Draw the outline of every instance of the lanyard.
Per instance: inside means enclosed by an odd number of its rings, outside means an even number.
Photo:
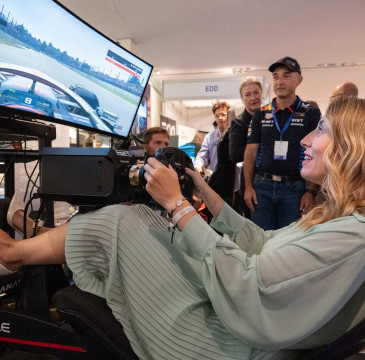
[[[292,112],[288,119],[285,123],[283,129],[281,130],[278,123],[275,111],[275,108],[272,101],[271,107],[272,109],[273,120],[274,118],[274,123],[276,127],[280,134],[280,141],[282,141],[282,137],[284,133],[288,128],[293,118],[294,114],[294,112]],[[300,99],[299,98],[298,104],[295,110],[296,111],[302,103]]]

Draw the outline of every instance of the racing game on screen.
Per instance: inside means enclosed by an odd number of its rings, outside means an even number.
[[[119,136],[127,137],[152,70],[152,66],[120,47],[79,20],[52,0],[0,0],[0,105],[29,112],[35,118],[39,115],[53,118],[57,122]]]

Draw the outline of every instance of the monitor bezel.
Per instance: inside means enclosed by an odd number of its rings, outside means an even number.
[[[91,25],[69,9],[57,0],[47,0],[54,3],[59,6],[76,19],[104,38],[144,63],[152,68],[147,78],[143,93],[140,97],[138,105],[136,108],[127,136],[121,135],[96,128],[71,122],[67,120],[60,119],[46,115],[38,114],[35,117],[32,112],[0,105],[0,116],[3,117],[21,118],[23,120],[33,121],[36,120],[40,120],[67,126],[72,128],[81,129],[89,132],[107,136],[112,138],[126,140],[129,136],[137,113],[153,71],[153,65],[122,46],[116,41],[113,40]]]

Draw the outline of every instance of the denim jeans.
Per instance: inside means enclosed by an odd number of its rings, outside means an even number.
[[[257,174],[254,176],[254,183],[253,185],[256,192],[258,203],[251,215],[251,220],[256,224],[265,230],[274,230],[284,227],[297,220],[301,217],[300,206],[301,199],[306,189],[306,183],[304,180],[300,181],[284,181],[280,182],[265,178]]]

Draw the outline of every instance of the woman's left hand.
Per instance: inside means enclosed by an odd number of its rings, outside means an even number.
[[[183,198],[181,192],[177,174],[171,166],[167,167],[156,159],[151,156],[147,161],[147,163],[144,167],[146,171],[144,175],[147,181],[146,189],[156,202],[163,206],[169,213],[176,206],[176,202]]]

